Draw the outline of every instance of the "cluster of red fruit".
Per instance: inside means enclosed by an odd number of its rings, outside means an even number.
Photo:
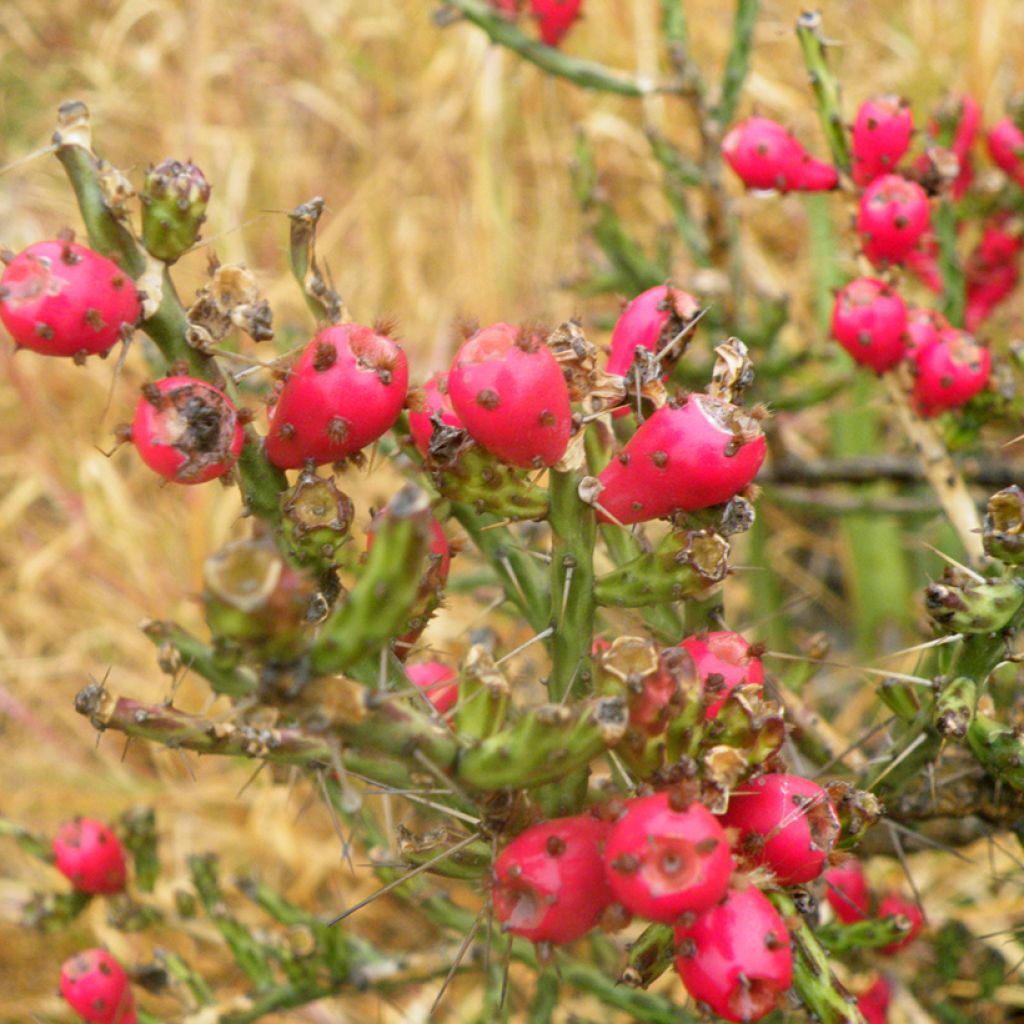
[[[530,14],[536,21],[539,35],[543,43],[549,46],[557,46],[581,15],[583,0],[528,0],[527,6]],[[510,20],[517,18],[523,10],[525,0],[490,0],[490,6]]]

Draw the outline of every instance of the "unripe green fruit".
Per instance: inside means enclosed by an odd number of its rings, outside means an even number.
[[[191,163],[168,159],[147,171],[140,196],[142,201],[143,245],[152,256],[169,263],[177,260],[197,242],[212,189],[200,169]]]

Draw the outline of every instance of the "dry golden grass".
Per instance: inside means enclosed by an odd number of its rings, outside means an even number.
[[[559,318],[580,312],[589,323],[615,309],[609,299],[585,303],[558,287],[589,254],[566,176],[577,124],[594,139],[607,188],[647,239],[666,216],[635,104],[551,82],[462,25],[438,30],[425,0],[5,0],[0,18],[0,166],[47,144],[59,101],[75,96],[89,103],[98,151],[133,172],[166,156],[193,157],[215,185],[207,233],[222,260],[244,260],[259,271],[283,334],[300,338],[311,327],[284,266],[285,210],[319,193],[328,201],[320,249],[357,318],[395,315],[421,380],[449,354],[459,318]],[[136,624],[143,616],[173,618],[201,630],[196,598],[203,558],[227,538],[237,519],[237,496],[218,488],[160,488],[127,450],[107,458],[112,424],[128,417],[141,376],[136,356],[111,389],[111,365],[94,361],[85,369],[13,353],[0,345],[0,728],[0,813],[46,831],[74,812],[111,817],[136,801],[157,803],[165,840],[164,897],[184,875],[184,857],[194,849],[216,849],[231,870],[252,865],[299,902],[337,907],[373,885],[343,868],[329,819],[304,787],[274,787],[267,772],[238,797],[243,777],[233,768],[136,745],[126,754],[114,736],[99,742],[72,709],[72,696],[90,675],[109,673],[114,689],[160,700],[168,686]],[[1023,56],[1024,6],[1011,0],[910,0],[902,4],[850,0],[825,11],[850,106],[872,92],[897,89],[911,96],[919,114],[946,89],[975,91],[990,118],[1001,110]],[[5,845],[0,882],[0,1020],[62,1013],[53,993],[59,960],[94,935],[131,963],[147,955],[150,940],[113,932],[96,907],[69,934],[40,939],[8,923],[28,889],[60,886],[59,878]],[[791,31],[798,3],[768,0],[743,106],[784,118],[822,150]],[[54,158],[45,156],[0,176],[0,242],[15,249],[79,220]],[[588,18],[566,45],[574,53],[649,73],[657,64],[655,0],[590,0]],[[745,239],[769,286],[792,291],[798,314],[808,308],[801,206],[744,200],[751,212]],[[728,39],[727,4],[689,1],[697,56],[706,67],[718,66]],[[421,1020],[434,995],[431,987],[403,1009],[351,1000],[302,1017],[317,1021]],[[433,941],[410,917],[368,913],[358,927],[385,937],[399,929],[409,947]],[[675,100],[652,97],[643,111],[653,123],[682,141],[694,128]],[[981,885],[963,873],[940,876],[925,900],[939,920],[958,890]],[[205,926],[180,941],[216,975],[215,947]],[[178,279],[186,296],[201,278],[205,258],[197,253],[180,268]],[[203,691],[186,680],[179,695],[185,706],[201,706]]]

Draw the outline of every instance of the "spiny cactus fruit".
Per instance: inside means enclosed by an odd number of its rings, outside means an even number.
[[[777,122],[763,117],[752,117],[733,126],[722,141],[722,153],[727,163],[748,188],[786,192],[795,190],[820,191],[835,189],[838,184],[838,174],[835,168],[812,157],[795,137]]]
[[[697,394],[658,409],[642,424],[620,452],[598,476],[603,488],[598,499],[600,518],[626,525],[664,517],[677,510],[692,511],[730,501],[753,481],[765,457],[766,445],[760,423],[748,412],[721,399]]]
[[[404,351],[385,331],[352,323],[329,326],[314,337],[291,370],[269,415],[269,429],[265,444],[269,462],[282,469],[302,468],[309,460],[316,464],[341,462],[380,438],[395,422],[403,409],[408,387],[408,369]]]
[[[906,326],[906,338],[907,346],[905,354],[907,359],[913,362],[918,353],[938,341],[940,334],[951,326],[946,318],[937,310],[927,307],[908,307],[907,311]]]
[[[788,931],[782,917],[760,890],[751,888],[730,890],[721,902],[697,915],[693,922],[676,927],[677,956],[676,967],[688,992],[725,1020],[745,1023],[757,1020],[778,1007],[793,981],[793,962]]]
[[[763,664],[759,656],[742,635],[731,631],[712,631],[688,637],[678,645],[691,656],[702,685],[706,707],[705,715],[709,721],[715,718],[730,693],[738,686],[754,685],[761,687],[764,682]]]
[[[530,11],[536,20],[541,39],[547,46],[558,46],[582,14],[583,0],[530,0]]]
[[[1011,116],[1006,116],[1000,120],[987,131],[986,138],[989,152],[993,160],[1016,184],[1024,186],[1024,134]]]
[[[923,910],[917,902],[898,893],[889,893],[880,899],[877,910],[877,917],[881,919],[896,916],[906,919],[907,929],[902,938],[881,948],[882,953],[890,955],[900,950],[912,942],[921,931],[925,922]]]
[[[92,354],[105,355],[117,341],[129,337],[140,316],[141,306],[133,281],[115,263],[103,256],[70,240],[59,239],[34,243],[16,255],[5,258],[6,266],[0,282],[0,318],[18,346],[44,355],[66,357],[80,361]]]
[[[440,714],[446,714],[455,704],[458,698],[457,673],[449,666],[437,661],[412,662],[406,665],[406,672],[411,682],[425,693],[430,702]]]
[[[833,308],[832,323],[832,334],[857,362],[879,373],[891,369],[904,357],[907,346],[906,334],[907,318],[906,306],[898,293],[884,282],[875,278],[859,278],[852,281],[837,293]]]
[[[615,824],[605,846],[604,859],[608,880],[615,898],[631,913],[655,921],[673,923],[684,913],[699,911],[716,904],[725,893],[734,867],[734,861],[722,826],[704,805],[697,802],[686,803],[673,794],[661,792],[629,801],[624,814]]]
[[[888,1018],[888,1009],[891,998],[891,986],[884,976],[879,975],[867,990],[857,997],[857,1008],[867,1024],[887,1024]]]
[[[421,388],[410,393],[409,400],[409,427],[414,444],[424,459],[428,458],[431,439],[433,435],[435,418],[440,420],[442,425],[462,430],[463,425],[455,412],[448,394],[447,373],[437,372],[430,377]]]
[[[52,848],[56,866],[78,891],[91,894],[111,894],[121,892],[125,887],[127,871],[124,848],[116,833],[103,822],[89,818],[79,817],[65,823],[59,828],[52,841]]]
[[[1024,229],[1019,219],[999,215],[985,224],[981,238],[965,262],[966,296],[965,325],[969,331],[974,331],[1003,302],[1015,291],[1020,279],[1020,256],[1024,243]]]
[[[915,351],[913,362],[914,373],[913,402],[917,413],[924,417],[933,417],[944,411],[960,407],[985,388],[991,369],[991,353],[966,332],[951,327],[941,330],[933,343]]]
[[[60,975],[60,987],[62,996],[81,1018],[90,1024],[136,1024],[137,1019],[133,996],[126,973],[118,961],[106,951],[99,949],[87,949],[64,961]]]
[[[556,464],[568,447],[572,418],[568,389],[561,368],[539,332],[498,323],[475,332],[459,349],[448,375],[448,393],[455,412],[472,438],[504,463],[523,468],[540,468]]]
[[[902,263],[931,225],[928,196],[919,184],[895,174],[886,174],[873,180],[865,189],[861,198],[856,226],[866,257],[877,266]]]
[[[861,863],[856,858],[851,857],[826,871],[823,876],[826,899],[838,919],[844,923],[851,923],[866,919],[870,912],[870,894]]]
[[[635,350],[640,347],[655,354],[665,348],[700,311],[699,303],[691,294],[668,285],[650,288],[633,298],[623,309],[613,329],[610,344],[610,351],[606,369],[609,374],[626,375],[633,364]],[[686,348],[681,345],[675,355],[677,359]]]
[[[197,241],[211,192],[210,186],[200,169],[188,160],[184,163],[169,158],[147,170],[140,196],[142,204],[142,241],[145,248],[152,256],[169,263],[177,260]]]
[[[184,484],[199,484],[228,474],[240,455],[244,440],[242,418],[232,402],[217,388],[202,380],[186,376],[171,376],[144,386],[130,429],[126,432],[144,462],[159,475],[172,482]]]
[[[852,175],[856,184],[863,186],[880,176],[892,172],[909,147],[913,130],[913,119],[909,104],[899,96],[888,94],[866,100],[859,108],[852,130]]]
[[[728,811],[720,817],[724,826],[738,829],[739,835],[735,848],[738,855],[751,865],[769,867],[780,885],[791,885],[809,882],[821,874],[839,836],[839,821],[826,792],[815,783],[800,776],[788,774],[766,774],[743,783],[731,794]]]
[[[593,928],[612,899],[601,857],[602,848],[610,829],[608,824],[586,814],[555,819],[528,828],[508,844],[494,862],[492,899],[496,915],[504,930],[534,941],[560,944],[574,941]]]

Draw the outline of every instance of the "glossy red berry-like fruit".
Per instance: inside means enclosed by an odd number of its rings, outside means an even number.
[[[877,917],[881,919],[898,915],[904,917],[909,923],[909,928],[902,938],[895,942],[880,948],[880,952],[891,955],[903,948],[913,941],[923,928],[924,922],[924,914],[921,908],[916,902],[897,893],[890,893],[882,898],[879,902],[877,910]]]
[[[735,848],[737,854],[750,865],[769,867],[780,885],[791,885],[809,882],[820,875],[839,835],[840,825],[835,810],[824,789],[812,781],[796,775],[770,774],[747,780],[731,793],[727,812],[720,817],[724,826],[738,829],[739,835]]]
[[[692,658],[702,684],[706,705],[706,720],[714,719],[734,687],[751,684],[763,686],[764,674],[762,661],[753,651],[750,644],[739,634],[731,631],[716,631],[693,635],[685,639],[678,645],[687,651]]]
[[[141,305],[133,282],[116,264],[98,253],[70,241],[50,240],[33,244],[14,257],[7,265],[0,282],[0,318],[17,345],[44,355],[81,358],[94,354],[105,354],[120,339],[131,331],[140,317]]]
[[[918,414],[924,417],[933,417],[944,411],[960,407],[986,387],[991,368],[991,355],[988,349],[978,343],[968,332],[949,327],[939,332],[937,340],[932,344],[916,351],[914,358],[913,404]]]
[[[948,320],[937,310],[926,307],[908,307],[907,312],[906,337],[907,343],[906,358],[913,361],[918,353],[938,341],[941,332],[951,327]]]
[[[134,1006],[134,999],[126,973],[118,961],[103,949],[87,949],[65,961],[61,968],[60,987],[62,996],[81,1018],[91,1024],[136,1024],[137,1017]]]
[[[661,351],[700,311],[699,303],[691,294],[668,285],[649,288],[635,297],[624,307],[613,329],[606,372],[626,376],[634,362],[634,353],[639,347],[655,353]]]
[[[966,304],[965,323],[969,331],[975,330],[992,312],[997,306],[1008,298],[1017,287],[1020,277],[1020,255],[1023,241],[1019,221],[996,216],[985,225],[981,239],[969,255],[965,266]]]
[[[671,403],[656,410],[636,431],[621,451],[598,476],[603,489],[598,499],[600,520],[630,524],[659,518],[677,510],[692,511],[729,501],[753,481],[766,455],[765,439],[759,422],[740,408],[718,398],[694,394],[679,404]]]
[[[530,0],[530,9],[537,22],[538,30],[542,41],[549,46],[557,46],[581,16],[582,0]]]
[[[438,416],[444,425],[455,428],[462,428],[462,424],[454,410],[447,392],[447,373],[439,372],[432,375],[424,384],[418,394],[422,396],[422,402],[417,402],[418,408],[410,408],[409,415],[410,432],[417,449],[424,458],[429,457],[429,447],[434,429],[433,419]]]
[[[891,985],[883,976],[879,976],[868,989],[857,998],[857,1007],[867,1024],[887,1024],[888,1018],[888,1009],[891,998]]]
[[[846,924],[866,919],[870,911],[870,896],[866,879],[860,862],[852,857],[824,872],[823,878],[826,898],[839,920]]]
[[[713,905],[725,894],[734,865],[725,832],[717,819],[700,802],[677,808],[669,793],[662,792],[629,801],[624,814],[615,824],[605,846],[604,859],[608,880],[615,898],[631,913],[655,921],[674,923],[683,914],[702,910]]]
[[[568,388],[560,366],[541,334],[498,322],[475,333],[460,347],[448,375],[448,392],[454,411],[473,439],[503,462],[526,469],[555,465],[567,449],[571,427],[571,409]]]
[[[1024,134],[1011,117],[1007,116],[1000,120],[988,130],[986,138],[989,152],[994,162],[1013,180],[1019,185],[1024,185]]]
[[[913,130],[913,119],[909,104],[899,96],[884,95],[866,100],[858,110],[852,131],[852,176],[858,185],[864,186],[881,175],[892,172],[909,147]]]
[[[103,822],[93,819],[80,817],[64,823],[58,830],[52,842],[55,865],[78,891],[91,894],[111,894],[121,892],[125,887],[127,871],[124,849],[117,835]]]
[[[838,175],[834,168],[811,157],[801,143],[779,123],[764,117],[752,117],[733,126],[723,139],[722,150],[725,160],[747,187],[754,189],[773,189],[783,192],[795,190],[812,191],[827,190],[837,187]]]
[[[173,483],[199,484],[224,475],[230,471],[239,457],[244,441],[244,431],[234,404],[217,388],[202,380],[186,376],[173,376],[145,385],[131,427],[131,439],[143,461],[157,473]]]
[[[412,683],[423,691],[439,713],[444,714],[451,710],[458,698],[457,676],[453,668],[436,661],[428,661],[406,664],[406,671]]]
[[[874,278],[859,278],[850,282],[836,295],[832,319],[832,334],[857,362],[879,373],[889,370],[902,359],[906,351],[907,310],[903,300],[896,291],[882,281]]]
[[[901,263],[918,243],[930,226],[930,209],[927,194],[919,184],[895,174],[887,174],[874,179],[865,189],[861,198],[857,220],[857,229],[866,256],[877,266]]]
[[[923,285],[935,294],[941,294],[944,288],[939,259],[940,251],[937,237],[933,231],[929,230],[921,237],[916,246],[905,256],[904,264],[917,278]]]
[[[729,1021],[748,1022],[757,1020],[777,1008],[792,983],[792,955],[789,935],[783,919],[760,890],[752,886],[741,890],[730,890],[721,902],[697,915],[694,921],[676,928],[677,955],[676,966],[686,988],[693,998],[707,1005],[713,1013]]]
[[[310,342],[291,371],[270,414],[266,450],[269,460],[281,469],[302,468],[309,459],[318,464],[343,461],[378,439],[394,424],[403,409],[408,387],[407,360],[401,347],[385,333],[350,322],[325,328]]]
[[[495,913],[505,930],[536,942],[565,943],[574,941],[595,926],[612,899],[601,859],[601,851],[610,829],[608,824],[587,815],[555,819],[530,827],[509,843],[495,861],[492,896]]]

